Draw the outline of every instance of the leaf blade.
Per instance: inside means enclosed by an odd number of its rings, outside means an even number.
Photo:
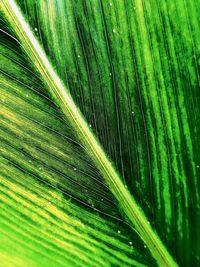
[[[85,147],[92,153],[95,164],[96,164],[109,185],[113,193],[118,200],[123,210],[130,220],[135,226],[141,238],[145,241],[151,252],[161,266],[177,266],[158,237],[153,231],[146,218],[130,194],[125,188],[116,172],[100,146],[78,110],[69,94],[66,91],[62,83],[54,71],[36,40],[21,15],[17,7],[13,1],[3,1],[0,7],[5,8],[5,13],[10,21],[10,23],[16,23],[15,28],[19,37],[32,60],[50,88],[53,90],[54,97],[59,99],[59,104],[64,113],[68,118],[75,131],[81,136],[80,140]]]

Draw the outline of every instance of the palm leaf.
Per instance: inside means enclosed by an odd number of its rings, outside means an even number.
[[[2,200],[2,227],[4,242],[10,244],[11,240],[18,240],[18,253],[14,254],[18,260],[28,264],[49,265],[48,259],[43,260],[27,248],[27,243],[36,253],[41,246],[41,255],[54,261],[53,265],[113,266],[154,265],[146,245],[160,266],[176,266],[175,262],[170,255],[171,253],[179,264],[187,266],[198,262],[198,241],[193,243],[194,235],[198,234],[198,210],[199,206],[198,169],[199,152],[197,138],[199,129],[198,104],[199,95],[198,88],[199,77],[196,53],[198,41],[197,3],[189,4],[183,1],[173,4],[164,1],[148,3],[125,1],[103,2],[39,1],[18,1],[24,16],[13,1],[1,1],[2,10],[9,23],[2,21],[2,56],[1,95],[3,102],[1,112]],[[7,264],[11,250],[1,250]],[[16,39],[11,36],[15,34],[29,58],[22,52]],[[23,16],[33,25],[32,31],[26,23]],[[38,231],[46,236],[39,242]],[[179,24],[185,22],[185,27],[181,32]],[[80,109],[89,123],[88,125],[78,109]],[[115,162],[118,172],[110,160]],[[94,137],[94,131],[101,143]],[[177,15],[180,21],[177,26]],[[32,214],[37,211],[37,217]],[[178,36],[181,41],[177,44]],[[43,49],[51,61],[50,63]],[[20,219],[22,213],[24,218]]]

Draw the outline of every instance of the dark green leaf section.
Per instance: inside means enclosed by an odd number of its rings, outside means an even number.
[[[198,14],[200,7],[199,1],[191,1],[179,0],[174,2],[161,0],[143,1],[139,0],[133,1],[118,1],[19,1],[35,33],[43,44],[48,55],[55,66],[58,73],[67,84],[78,105],[109,155],[116,164],[123,177],[124,181],[142,207],[162,239],[177,259],[181,266],[199,265],[198,253],[199,245],[196,237],[199,233],[199,203],[200,149],[198,140],[200,135],[199,53],[200,29]]]
[[[156,266],[145,246],[130,227],[123,222],[113,197],[102,179],[98,171],[92,164],[90,159],[82,148],[76,141],[71,130],[62,117],[59,111],[49,98],[41,81],[31,67],[18,45],[13,39],[2,33],[1,37],[0,54],[0,157],[0,206],[1,210],[0,223],[0,253],[2,266],[116,266]]]

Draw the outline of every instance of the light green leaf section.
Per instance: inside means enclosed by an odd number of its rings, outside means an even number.
[[[62,194],[53,189],[49,189],[36,182],[35,178],[19,170],[5,159],[5,163],[1,157],[1,218],[0,222],[1,230],[0,232],[1,240],[0,250],[2,266],[8,266],[9,261],[15,266],[111,266],[120,264],[122,266],[146,266],[133,259],[134,249],[130,245],[127,239],[120,239],[119,235],[114,226],[82,209],[71,203],[70,197],[68,201],[64,199]],[[28,178],[28,186],[26,184]]]

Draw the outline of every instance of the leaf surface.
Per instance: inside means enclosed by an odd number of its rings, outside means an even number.
[[[152,1],[151,5],[147,3],[126,1],[112,2],[89,2],[53,1],[43,2],[21,1],[21,5],[28,19],[60,77],[66,82],[71,94],[86,118],[89,125],[95,132],[109,156],[115,163],[122,176],[123,181],[136,199],[168,248],[180,264],[185,266],[198,262],[198,243],[193,243],[199,224],[198,217],[199,194],[198,179],[199,145],[197,141],[199,134],[199,81],[197,55],[198,48],[197,3],[187,3],[180,1],[174,4],[163,1]],[[106,206],[98,204],[93,180],[87,179],[87,187],[94,206],[99,210],[105,212]],[[95,168],[95,179],[103,183],[95,187],[109,197],[109,203],[115,202],[107,189],[101,176]],[[82,192],[76,189],[72,173],[73,193],[87,203]],[[109,212],[119,214],[117,202],[114,209],[113,204],[107,204]],[[54,160],[53,167],[61,171],[60,165]],[[81,177],[77,184],[85,183],[85,177]],[[54,129],[60,132],[62,127],[60,125]],[[82,167],[85,173],[87,168],[85,162]],[[50,128],[55,123],[49,121]],[[183,22],[185,27],[180,28]],[[78,157],[73,153],[74,159]],[[196,222],[191,222],[194,217]],[[43,158],[38,154],[39,159]]]

